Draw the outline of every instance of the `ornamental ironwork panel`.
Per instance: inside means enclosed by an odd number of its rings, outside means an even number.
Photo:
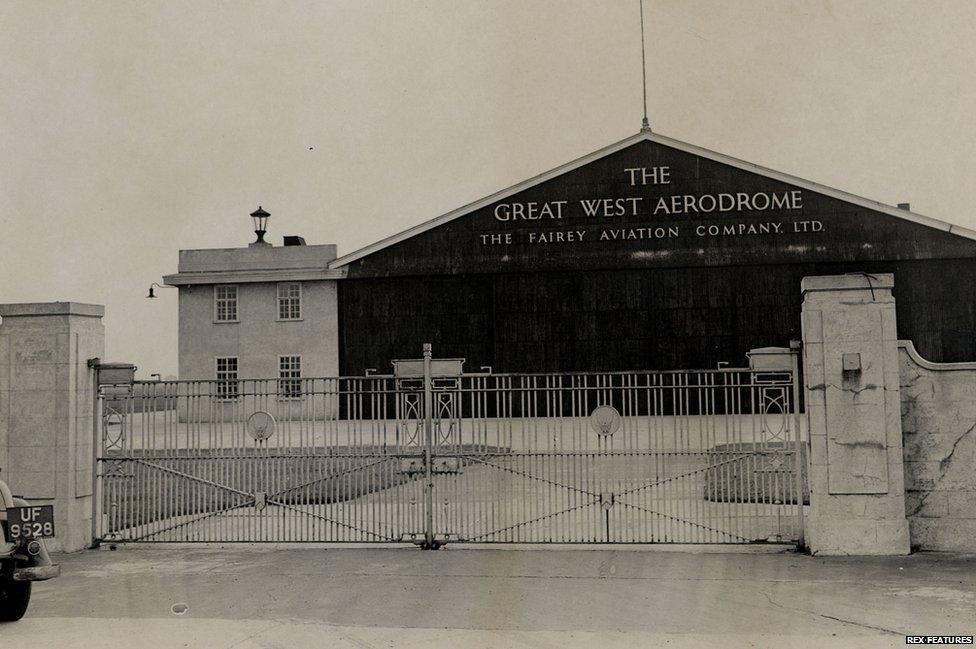
[[[460,359],[438,362],[427,345],[421,359],[402,361],[400,374],[297,379],[301,388],[272,379],[241,379],[233,396],[216,381],[136,382],[125,395],[108,389],[99,395],[96,534],[99,538],[131,542],[411,542],[431,549],[449,543],[720,543],[801,542],[806,502],[806,438],[795,370],[773,373],[740,369],[588,373],[497,374],[460,372]]]

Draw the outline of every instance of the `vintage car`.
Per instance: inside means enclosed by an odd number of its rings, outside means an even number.
[[[52,563],[42,539],[54,536],[53,506],[32,506],[25,500],[13,497],[10,490],[4,481],[0,479],[0,622],[20,620],[26,612],[30,599],[32,582],[46,580],[60,575],[60,567]]]

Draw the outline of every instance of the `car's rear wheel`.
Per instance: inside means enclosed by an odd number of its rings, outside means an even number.
[[[13,621],[20,620],[26,612],[30,599],[32,583],[28,581],[21,582],[8,579],[0,579],[0,621]]]

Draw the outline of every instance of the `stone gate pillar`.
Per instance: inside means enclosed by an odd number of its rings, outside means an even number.
[[[49,545],[50,549],[72,551],[87,547],[91,542],[93,448],[93,392],[94,370],[88,367],[88,359],[103,355],[104,331],[101,319],[105,310],[103,306],[68,302],[0,305],[0,475],[14,493],[36,504],[54,504],[56,537]]]
[[[810,440],[810,476],[811,504],[807,527],[807,543],[814,554],[884,555],[909,553],[909,532],[905,514],[899,370],[892,274],[858,274],[807,277],[802,280],[803,305],[802,310],[803,365]]]

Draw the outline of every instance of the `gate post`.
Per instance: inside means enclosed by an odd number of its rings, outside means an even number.
[[[424,396],[425,460],[425,549],[436,549],[433,525],[433,489],[434,485],[432,469],[433,435],[433,407],[432,362],[432,347],[430,343],[423,343]]]
[[[13,492],[34,504],[55,506],[55,535],[48,547],[55,550],[76,551],[89,546],[92,540],[93,432],[95,371],[87,362],[104,354],[103,306],[70,302],[0,304],[0,466],[3,470],[0,478],[7,482]]]
[[[809,424],[811,509],[807,527],[808,546],[813,554],[858,555],[893,555],[909,553],[909,533],[905,512],[899,371],[892,274],[858,274],[807,277],[802,280],[803,305],[802,310],[803,354],[806,406]]]

